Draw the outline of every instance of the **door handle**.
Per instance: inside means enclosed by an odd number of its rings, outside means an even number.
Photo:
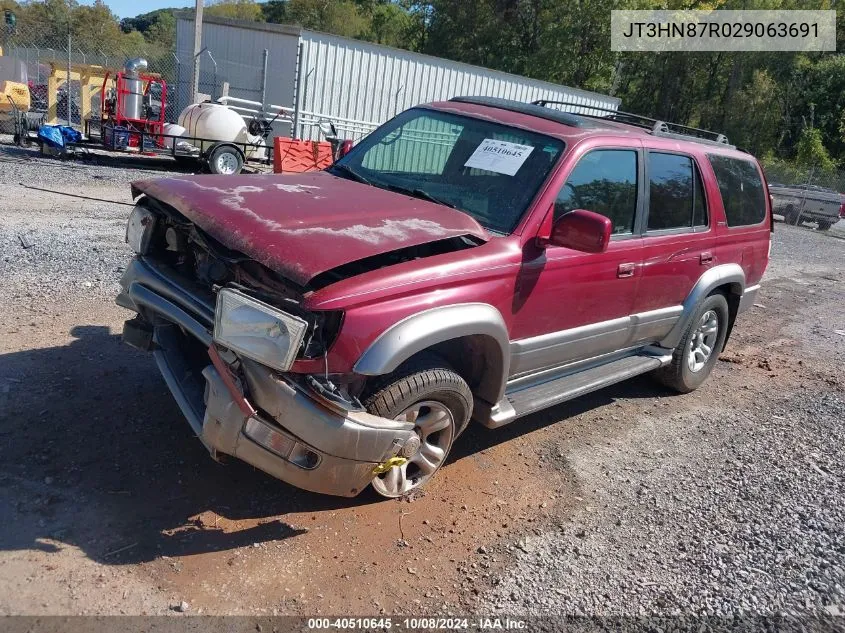
[[[707,251],[700,253],[700,264],[705,265],[713,262],[713,256],[712,252]]]
[[[620,263],[617,269],[617,278],[626,278],[633,277],[636,266],[636,263]]]

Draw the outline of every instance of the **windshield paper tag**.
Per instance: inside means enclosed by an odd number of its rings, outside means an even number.
[[[514,176],[533,150],[534,146],[522,145],[488,138],[483,140],[466,162],[464,167],[476,168],[503,174]]]

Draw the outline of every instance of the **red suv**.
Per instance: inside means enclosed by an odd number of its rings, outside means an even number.
[[[618,112],[547,102],[528,104],[489,98],[458,98],[409,109],[374,131],[326,171],[292,176],[266,175],[177,177],[133,183],[137,203],[128,222],[127,240],[137,254],[123,277],[118,303],[138,313],[123,329],[126,342],[153,352],[167,385],[196,433],[214,457],[233,455],[297,487],[337,495],[354,496],[369,485],[388,498],[403,495],[430,480],[471,418],[490,428],[647,371],[680,393],[696,389],[710,373],[739,313],[752,304],[768,261],[772,221],[767,185],[758,162],[717,135]]]

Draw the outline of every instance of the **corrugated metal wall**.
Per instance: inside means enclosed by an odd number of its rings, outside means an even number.
[[[220,96],[223,82],[228,82],[230,96],[261,102],[264,49],[268,49],[268,64],[266,84],[266,103],[289,106],[293,103],[300,28],[282,25],[255,23],[217,18],[203,19],[202,47],[206,47],[211,56],[205,53],[201,56],[200,91],[215,98]],[[187,79],[180,86],[179,102],[182,108],[189,104],[193,66],[193,50],[194,20],[180,17],[177,21],[176,55],[180,62],[182,76]],[[290,125],[279,125],[278,134],[290,134]]]
[[[303,113],[301,130],[304,138],[318,138],[314,119],[321,115],[332,119],[348,138],[357,138],[401,111],[417,104],[446,99],[459,95],[482,95],[512,99],[525,102],[541,99],[562,100],[615,109],[620,105],[618,99],[598,94],[424,55],[345,38],[304,30],[301,35],[303,53],[300,65],[302,75],[299,107]]]
[[[344,138],[357,139],[403,110],[421,103],[448,99],[457,95],[493,96],[526,102],[539,99],[563,100],[584,104],[586,113],[593,106],[616,109],[620,102],[616,98],[429,56],[289,26],[247,22],[208,17],[203,22],[203,44],[217,62],[216,74],[208,54],[202,57],[200,91],[218,96],[222,81],[229,81],[231,96],[260,101],[263,49],[270,51],[266,103],[300,108],[297,136],[308,139],[320,139],[317,121],[322,118],[332,119]],[[183,13],[177,21],[177,54],[187,81],[181,84],[180,106],[188,93],[193,61],[193,20]],[[293,104],[297,82],[299,86],[298,104]]]

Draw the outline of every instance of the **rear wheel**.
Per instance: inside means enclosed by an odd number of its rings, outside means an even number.
[[[832,223],[825,221],[817,221],[818,230],[821,231],[827,231],[832,225]]]
[[[726,297],[721,294],[712,294],[705,299],[691,319],[679,344],[674,351],[671,363],[655,372],[656,378],[665,385],[681,393],[688,393],[700,386],[708,376],[717,361],[725,342],[729,320],[729,311]]]
[[[785,209],[784,214],[784,219],[786,223],[793,225],[797,225],[799,217],[799,212],[794,206],[790,205]]]
[[[432,361],[399,370],[365,400],[364,404],[368,411],[379,416],[413,423],[419,444],[415,451],[407,457],[407,462],[374,477],[372,485],[376,492],[385,497],[401,497],[422,486],[429,481],[445,462],[455,438],[468,422],[472,409],[472,394],[466,382],[456,373],[441,362]]]

